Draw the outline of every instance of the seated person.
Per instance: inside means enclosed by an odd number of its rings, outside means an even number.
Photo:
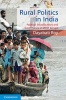
[[[47,68],[46,70],[46,66],[45,64],[43,68],[43,63],[39,63],[40,68],[42,71],[42,76],[43,80],[42,83],[47,83],[48,85],[47,81],[48,83],[47,79],[49,78]]]
[[[25,55],[23,57],[23,55],[19,58],[21,58],[22,64],[22,82],[24,83],[28,82],[28,75],[29,71],[28,62],[29,58]]]
[[[42,72],[39,66],[39,63],[42,62],[43,64],[44,61],[45,53],[43,49],[41,47],[41,43],[37,42],[36,43],[36,47],[32,48],[31,55],[30,56],[30,60],[35,62],[37,69],[38,67],[39,77],[39,83],[42,83]]]
[[[44,71],[45,79],[44,81],[47,85],[49,83],[49,79],[48,72],[45,64],[44,67],[45,73]]]
[[[36,64],[38,62],[39,63],[44,61],[45,53],[43,49],[41,47],[41,43],[37,42],[36,43],[36,47],[33,47],[31,52],[30,59],[30,60],[35,62]]]
[[[31,60],[29,67],[29,81],[35,83],[37,83],[39,80],[38,74],[38,70],[35,63],[32,61]]]

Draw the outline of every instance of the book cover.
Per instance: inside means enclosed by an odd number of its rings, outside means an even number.
[[[65,87],[66,79],[66,71],[65,73],[66,67],[65,68],[66,63],[66,58],[65,54],[66,50],[66,19],[65,15],[66,9],[66,1],[64,0],[15,0],[0,0],[0,96],[1,100],[27,100],[60,100],[65,100],[66,96],[66,85]],[[46,74],[47,81],[45,81],[45,76]],[[43,73],[46,71],[48,73]],[[24,38],[25,36],[26,38],[26,39]],[[27,47],[28,44],[28,49]]]

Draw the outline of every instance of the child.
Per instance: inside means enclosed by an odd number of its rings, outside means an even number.
[[[4,59],[3,61],[4,53],[4,43],[1,43],[0,48],[0,81],[4,80],[3,79],[3,76],[4,72],[3,74],[4,70]]]
[[[11,47],[12,49],[13,45],[12,40],[12,36],[7,36],[7,38],[6,38],[8,43],[8,47]]]
[[[4,40],[6,37],[6,31],[5,30],[1,30],[1,36],[0,43],[4,42]]]
[[[24,69],[22,70],[22,81],[23,81],[23,83],[26,83],[28,81],[28,72],[29,72],[29,68],[28,68],[28,60],[29,60],[28,56],[26,56],[26,53],[23,52],[23,53],[20,53],[20,58],[22,62],[22,68]],[[24,54],[23,54],[24,53]]]
[[[28,74],[29,70],[28,66],[30,63],[30,55],[31,51],[28,44],[27,38],[24,36],[22,36],[21,41],[21,49],[23,49],[25,53],[27,58],[28,58],[27,62],[23,64],[24,68],[25,68],[27,73],[26,76],[28,78]],[[28,79],[26,80],[28,81]]]
[[[1,58],[3,62],[2,61],[3,64],[3,68],[4,66],[4,59],[5,47],[4,43],[1,43],[0,46],[0,58]]]
[[[31,44],[30,44],[28,36],[29,34],[29,32],[25,31],[23,31],[22,34],[23,37],[26,37],[27,41],[28,44],[30,49],[32,49],[33,45]]]
[[[7,27],[7,37],[9,35],[10,37],[11,35],[13,40],[13,37],[12,27]]]
[[[44,74],[45,70],[43,68],[43,63],[39,63],[40,68],[42,72],[42,84],[44,82],[44,78],[45,78]]]
[[[5,69],[6,69],[8,73],[7,78],[8,78],[8,82],[10,82],[12,80],[11,69],[11,50],[13,46],[12,43],[12,37],[11,36],[7,36],[7,46],[4,58],[5,64]]]
[[[19,47],[19,42],[17,41],[16,40],[13,44],[12,57],[14,70],[14,81],[20,83],[21,85],[22,81],[22,76],[21,74],[22,70],[22,66],[21,68],[22,64],[22,63],[19,57],[21,51],[22,52],[21,48],[20,50]]]
[[[26,57],[27,55],[29,60],[28,61],[28,66],[30,63],[30,55],[31,51],[29,47],[29,44],[26,37],[24,36],[22,36],[21,41],[21,49],[23,49],[25,51],[26,55]]]
[[[4,55],[5,45],[6,44],[2,43],[0,45],[0,53],[2,57]]]

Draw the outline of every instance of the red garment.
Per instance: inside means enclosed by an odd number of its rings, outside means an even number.
[[[38,70],[35,63],[32,61],[31,60],[29,67],[29,81],[35,83],[37,83],[39,79],[38,76]]]
[[[29,79],[30,82],[37,83],[39,79],[38,76],[38,71],[36,67],[37,66],[32,66],[34,67],[30,67],[29,70],[30,70]]]
[[[38,76],[38,70],[34,62],[32,61],[31,60],[29,67],[29,77],[28,78],[29,82],[37,83],[39,79]],[[25,77],[26,75],[24,71],[22,71],[22,76],[23,82],[25,79]]]

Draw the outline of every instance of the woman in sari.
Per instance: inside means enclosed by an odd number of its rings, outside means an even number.
[[[42,83],[42,72],[39,66],[39,63],[43,62],[42,63],[44,62],[45,53],[43,49],[41,47],[41,43],[37,42],[36,43],[36,47],[33,47],[31,52],[30,59],[32,61],[34,61],[38,69],[39,73],[39,83]]]

